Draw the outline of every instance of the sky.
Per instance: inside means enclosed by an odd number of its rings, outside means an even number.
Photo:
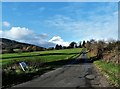
[[[44,47],[52,47],[56,45],[57,44],[65,46],[68,46],[70,42],[74,41],[77,42],[85,40],[95,39],[97,40],[118,39],[118,3],[116,2],[3,2],[2,5],[2,29],[0,29],[0,35],[4,38],[12,39],[17,41],[29,43]]]

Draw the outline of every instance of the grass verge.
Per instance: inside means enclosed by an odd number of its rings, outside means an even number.
[[[120,65],[115,64],[111,63],[108,63],[102,60],[97,60],[99,61],[95,61],[94,63],[99,70],[105,75],[112,85],[117,86],[117,87],[120,86]]]

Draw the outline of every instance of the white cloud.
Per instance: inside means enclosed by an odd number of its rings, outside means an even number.
[[[50,42],[64,46],[69,46],[69,42],[65,42],[60,36],[54,36],[53,38],[48,41]]]
[[[3,26],[8,27],[10,27],[10,23],[6,21],[4,21],[3,24]]]
[[[0,30],[0,38],[2,38],[2,32],[4,31]]]
[[[2,36],[5,37],[15,39],[20,39],[30,35],[31,33],[32,35],[32,31],[27,28],[22,27],[24,28],[18,27],[12,27],[10,30],[2,31]]]
[[[48,37],[48,35],[46,33],[38,34],[35,33],[31,30],[27,28],[23,27],[13,27],[9,30],[0,30],[0,37],[2,38],[6,38],[14,40],[21,42],[23,42],[33,44],[44,47],[46,47],[46,48],[55,46],[55,43],[49,42],[46,40],[44,39]]]

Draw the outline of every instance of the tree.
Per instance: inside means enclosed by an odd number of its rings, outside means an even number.
[[[92,38],[90,41],[91,44],[94,44],[95,42],[94,38],[93,40]]]
[[[67,49],[67,47],[65,46],[61,47],[64,49]]]
[[[82,48],[82,45],[80,40],[79,45],[79,46],[77,47]]]
[[[62,45],[61,46],[60,44],[59,49],[62,49]]]
[[[88,40],[85,45],[85,46],[90,52],[91,47],[90,49],[91,45],[91,44]]]
[[[76,48],[78,48],[77,43],[73,46]]]
[[[60,50],[58,49],[62,49],[62,45],[58,45],[58,43],[55,48],[55,49]]]
[[[55,47],[55,49],[59,50],[57,49],[59,49],[59,45],[57,44]]]
[[[97,44],[97,45],[99,49],[103,49],[105,45],[105,42],[101,40],[99,40]]]
[[[14,51],[12,47],[8,47],[6,48],[7,52],[8,53],[14,53]]]
[[[76,42],[71,42],[69,45],[70,48],[74,48],[77,44]]]
[[[54,47],[50,47],[46,50],[54,50]]]
[[[84,40],[82,46],[83,47],[85,47],[85,43],[86,44]]]

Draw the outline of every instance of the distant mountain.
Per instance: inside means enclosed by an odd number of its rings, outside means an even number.
[[[0,38],[0,48],[2,48],[2,52],[5,53],[7,52],[8,54],[11,49],[12,51],[11,52],[15,50],[13,49],[17,49],[23,51],[41,51],[46,49],[44,47],[40,47],[32,44],[24,43],[13,40],[8,39],[4,38]]]

